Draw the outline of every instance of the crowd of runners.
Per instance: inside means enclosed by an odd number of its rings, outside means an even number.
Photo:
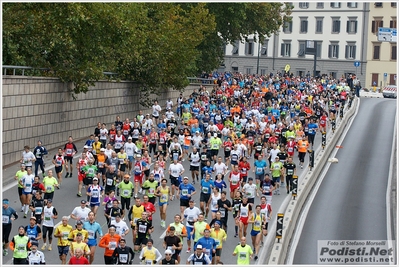
[[[328,78],[296,77],[279,74],[259,77],[237,74],[215,75],[212,87],[202,85],[187,98],[180,96],[175,102],[169,99],[163,108],[155,100],[151,114],[140,113],[123,120],[118,116],[112,126],[99,122],[83,149],[79,159],[73,160],[78,150],[72,138],[51,157],[55,169],[45,172],[43,156],[49,154],[40,141],[33,149],[26,145],[22,154],[20,170],[16,174],[22,215],[9,205],[9,199],[3,199],[3,256],[7,255],[10,248],[13,252],[14,264],[41,264],[45,262],[43,251],[53,249],[52,242],[54,237],[61,264],[92,264],[97,247],[104,248],[104,264],[131,264],[136,257],[144,264],[221,264],[222,248],[227,239],[227,227],[234,227],[238,244],[234,251],[223,251],[224,255],[237,256],[237,265],[247,265],[256,260],[273,214],[272,197],[292,191],[292,179],[298,168],[304,168],[305,154],[313,147],[316,133],[325,134],[330,126],[334,129],[336,117],[342,114],[342,106],[352,97],[353,83],[348,79],[337,80]],[[76,177],[76,196],[82,204],[71,211],[58,210],[52,203],[56,193],[70,177]],[[151,236],[155,226],[166,229],[163,248],[154,248]],[[30,217],[30,225],[18,227],[18,235],[10,238],[12,221],[20,216]],[[180,213],[167,216],[168,205],[175,201],[179,201]],[[109,230],[104,233],[96,219],[104,215]],[[182,250],[190,254],[186,262],[179,260]],[[193,201],[194,194],[200,195],[199,204]],[[184,161],[189,162],[189,170],[183,167]],[[77,222],[69,225],[70,218]]]

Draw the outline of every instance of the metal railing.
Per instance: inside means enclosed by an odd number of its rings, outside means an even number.
[[[22,72],[22,74],[20,75],[24,76],[25,74],[25,70],[31,70],[36,71],[34,70],[43,71],[51,71],[51,69],[47,68],[36,68],[28,66],[18,66],[8,65],[4,65],[2,66],[3,70],[3,75],[9,75],[11,74],[7,74],[7,70],[12,69],[12,75],[15,76],[16,74],[16,70],[21,70]],[[119,73],[109,72],[103,72],[104,75],[112,77],[113,76],[117,76],[118,74]]]

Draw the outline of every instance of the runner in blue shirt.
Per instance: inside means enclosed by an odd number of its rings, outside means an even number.
[[[204,236],[198,239],[194,246],[194,247],[196,251],[197,246],[200,245],[201,245],[205,254],[212,260],[212,256],[215,256],[217,244],[214,238],[210,237],[210,230],[208,229],[204,229]]]
[[[212,188],[215,186],[213,181],[211,179],[211,175],[208,173],[206,173],[204,178],[201,180],[201,184],[200,191],[201,189],[200,198],[200,208],[202,212],[202,213],[207,215],[209,211],[209,203],[208,203],[212,192]]]
[[[89,212],[88,217],[88,221],[83,222],[83,229],[87,230],[88,232],[88,238],[87,245],[89,246],[90,250],[90,255],[89,259],[91,265],[92,264],[94,260],[94,256],[97,245],[97,237],[102,238],[103,234],[101,227],[99,223],[95,221],[95,216],[94,212]]]
[[[259,188],[260,183],[264,180],[265,171],[267,167],[267,162],[263,159],[262,155],[259,155],[257,161],[256,159],[254,163],[254,167],[253,171],[255,172],[255,176],[257,188]]]
[[[195,187],[191,184],[188,183],[188,178],[186,175],[183,179],[183,183],[180,184],[178,188],[178,197],[180,200],[180,206],[181,214],[184,214],[184,210],[188,207],[189,207],[189,201],[194,194],[196,194]]]

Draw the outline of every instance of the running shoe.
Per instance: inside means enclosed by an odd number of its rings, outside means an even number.
[[[45,250],[46,248],[46,244],[44,244],[41,248],[41,250]]]
[[[191,248],[188,248],[186,252],[186,253],[190,253],[191,252]]]

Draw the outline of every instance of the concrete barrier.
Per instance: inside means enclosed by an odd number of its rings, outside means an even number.
[[[383,98],[383,94],[382,93],[370,91],[368,92],[361,90],[359,93],[360,97],[376,98]]]
[[[359,103],[359,99],[355,98],[350,109],[345,112],[343,119],[339,121],[334,134],[327,135],[326,145],[325,149],[318,152],[314,164],[313,170],[308,172],[298,183],[298,191],[296,200],[290,200],[290,201],[284,213],[283,230],[283,235],[279,243],[275,241],[272,248],[268,263],[270,265],[285,264],[285,261],[289,246],[295,227],[303,206],[320,174],[328,160],[328,158],[344,130],[349,120],[353,115]]]

